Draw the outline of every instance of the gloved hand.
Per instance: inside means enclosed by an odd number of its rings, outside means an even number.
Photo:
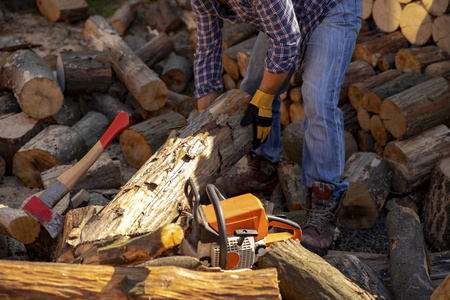
[[[266,142],[269,133],[271,129],[272,121],[272,103],[275,95],[265,93],[259,90],[258,89],[251,101],[249,106],[246,111],[243,118],[241,120],[241,126],[247,126],[254,122],[254,132],[253,149],[257,149],[260,145]]]

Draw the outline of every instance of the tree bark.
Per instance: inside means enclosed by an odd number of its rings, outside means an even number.
[[[88,17],[89,13],[89,7],[85,0],[80,0],[38,0],[37,3],[40,13],[50,21],[53,22],[61,21],[72,22]]]
[[[149,158],[164,144],[172,130],[179,128],[186,123],[186,119],[177,112],[172,111],[166,114],[152,118],[148,120],[135,125],[125,130],[120,137],[120,144],[122,152],[125,158],[130,165],[136,168],[142,167]]]
[[[110,123],[107,117],[101,113],[93,110],[91,110],[78,121],[72,128],[74,130],[83,138],[85,144],[85,148],[89,150],[94,146],[103,135],[110,125]]]
[[[380,107],[380,118],[382,119],[384,127],[397,139],[405,139],[413,136],[425,130],[435,126],[447,119],[450,114],[450,97],[449,84],[445,78],[441,77],[436,77],[403,91],[384,100]]]
[[[92,106],[97,110],[104,115],[105,115],[109,122],[112,123],[118,114],[122,111],[128,114],[130,125],[131,126],[138,123],[142,121],[142,117],[129,106],[125,104],[119,100],[107,94],[101,94],[97,93],[92,95],[93,101]]]
[[[168,266],[160,267],[138,267],[132,268],[92,265],[64,264],[29,262],[16,261],[12,262],[3,260],[0,264],[0,290],[2,294],[6,294],[13,298],[25,298],[32,294],[34,298],[57,299],[64,297],[70,299],[77,298],[92,299],[96,298],[107,299],[147,299],[151,298],[168,299],[179,299],[184,298],[188,295],[203,299],[227,299],[234,298],[257,299],[281,299],[277,283],[276,269],[221,272],[203,272]],[[60,284],[64,277],[64,285]]]
[[[170,55],[175,49],[172,41],[166,33],[162,33],[149,41],[144,45],[137,50],[136,54],[149,68],[153,68],[156,64],[160,62]]]
[[[89,48],[101,51],[108,51],[111,57],[113,68],[118,77],[126,86],[143,108],[150,111],[158,110],[159,108],[163,107],[167,100],[167,88],[163,82],[154,71],[147,67],[131,48],[129,48],[120,36],[104,18],[100,16],[92,16],[86,21],[84,31],[84,36]]]
[[[397,69],[403,72],[422,72],[424,68],[433,63],[450,59],[450,56],[445,50],[433,45],[429,45],[431,46],[427,46],[416,48],[411,48],[403,49],[399,50],[395,58],[395,63]]]
[[[393,139],[391,135],[387,132],[379,115],[373,115],[371,118],[371,126],[370,132],[374,139],[377,144],[381,146],[385,146],[387,143]]]
[[[341,87],[340,92],[339,105],[341,105],[348,100],[348,90],[350,85],[354,83],[362,81],[366,79],[375,75],[375,71],[371,65],[365,61],[358,60],[350,63],[344,78],[344,81]]]
[[[109,54],[105,51],[67,51],[58,53],[57,62],[57,79],[62,91],[65,93],[82,93],[107,92],[111,84],[112,78],[112,72]]]
[[[388,161],[393,172],[392,183],[392,187],[394,191],[402,193],[410,192],[429,180],[436,161],[440,158],[450,155],[450,129],[444,125],[438,125],[419,134],[412,138],[406,140],[389,142],[386,146],[384,152],[384,156]]]
[[[185,56],[174,55],[169,58],[164,66],[161,76],[161,78],[164,82],[169,90],[179,93],[184,91],[188,82],[192,79],[193,68],[192,64]]]
[[[343,274],[320,257],[305,249],[298,240],[290,239],[285,241],[273,243],[268,249],[268,253],[263,256],[257,264],[258,268],[271,268],[275,267],[278,271],[280,283],[279,283],[281,294],[284,299],[322,299],[326,298],[333,299],[375,299],[375,297],[362,289],[354,283],[346,278]]]
[[[386,220],[387,232],[389,239],[389,249],[391,282],[395,299],[429,299],[433,291],[430,278],[430,271],[428,253],[424,242],[422,229],[419,217],[411,209],[399,206],[388,213]]]
[[[398,1],[394,0],[375,0],[373,6],[372,13],[372,17],[377,27],[383,32],[391,33],[397,30],[400,24],[400,20],[402,12],[402,6]]]
[[[428,242],[432,244],[438,251],[450,250],[450,212],[448,208],[450,207],[450,157],[446,157],[438,161],[431,177],[430,186],[427,197],[425,197],[422,217],[423,221],[424,235]]]
[[[374,153],[368,152],[357,152],[350,157],[346,163],[343,178],[349,181],[350,185],[338,216],[339,224],[355,228],[370,228],[374,226],[379,213],[384,206],[390,189],[392,175],[387,162],[379,156]]]
[[[166,1],[162,0],[158,0],[158,3],[153,3],[148,9],[145,14],[144,22],[153,29],[155,29],[161,33],[169,33],[179,28],[182,24],[182,20]]]
[[[11,94],[7,94],[0,96],[0,116],[1,116],[12,113],[20,113],[21,111],[20,107],[15,97]]]
[[[404,7],[401,14],[400,23],[401,32],[408,41],[409,43],[420,46],[425,44],[431,40],[432,30],[432,16],[428,12],[422,3],[422,1],[416,1],[408,4]]]
[[[279,181],[285,197],[286,201],[286,207],[291,211],[300,210],[304,209],[306,203],[306,199],[308,192],[308,188],[301,183],[302,171],[301,167],[297,163],[293,162],[291,163],[287,163],[280,167],[278,170]]]

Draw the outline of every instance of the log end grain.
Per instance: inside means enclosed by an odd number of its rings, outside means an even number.
[[[404,135],[406,131],[406,120],[399,107],[394,103],[388,99],[385,99],[380,107],[380,118],[385,129],[389,132],[397,139],[401,139]]]
[[[340,225],[355,228],[370,228],[374,226],[378,216],[378,212],[375,203],[372,199],[372,196],[366,187],[358,183],[350,182],[350,186],[338,215],[338,221]]]
[[[400,21],[402,10],[401,4],[395,0],[375,0],[373,4],[372,16],[377,26],[381,31],[389,33],[389,32],[393,32],[398,29],[399,25],[400,25]]]
[[[436,18],[433,23],[432,28],[432,35],[433,39],[439,47],[445,50],[450,54],[450,36],[448,33],[448,28],[450,28],[450,15],[446,14],[448,15],[443,15]]]
[[[301,104],[297,102],[293,102],[289,107],[289,115],[291,122],[293,122],[299,120],[303,120],[305,117],[305,113],[303,108]]]
[[[419,45],[423,45],[427,43],[430,39],[432,34],[432,18],[423,5],[419,2],[413,2],[406,5],[401,13],[400,24],[401,31],[405,38],[412,44]]]
[[[126,129],[120,136],[120,144],[122,152],[126,160],[132,167],[139,168],[149,159],[152,153],[152,150],[143,136],[134,130],[130,129]]]
[[[137,98],[138,102],[140,103],[143,108],[149,111],[155,111],[161,108],[166,104],[168,97],[168,90],[166,84],[162,81],[157,80],[147,84],[142,90],[142,92]]]
[[[421,72],[421,68],[420,63],[411,53],[408,49],[400,49],[395,57],[395,65],[397,69],[403,72]]]
[[[30,116],[37,119],[43,119],[57,113],[63,105],[64,97],[60,88],[56,82],[47,78],[34,78],[26,83],[23,87],[18,98],[22,110]]]
[[[39,223],[25,212],[21,209],[15,209],[4,205],[0,205],[0,232],[13,238],[25,244],[31,243],[38,237],[41,227]]]

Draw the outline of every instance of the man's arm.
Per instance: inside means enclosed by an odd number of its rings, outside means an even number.
[[[219,93],[218,91],[214,91],[214,92],[208,94],[198,99],[197,100],[198,111],[201,111],[205,109],[215,101],[219,95]]]
[[[265,93],[270,94],[276,94],[278,90],[279,90],[286,79],[289,73],[289,71],[279,74],[272,74],[266,71],[264,71],[263,79],[259,88],[259,90]]]

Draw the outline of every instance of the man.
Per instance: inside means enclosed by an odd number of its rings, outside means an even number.
[[[277,164],[280,159],[281,146],[280,125],[280,95],[288,89],[291,76],[299,69],[304,58],[305,64],[303,75],[302,94],[305,109],[302,173],[302,183],[310,188],[311,193],[306,201],[307,219],[302,226],[303,233],[302,244],[308,249],[324,256],[332,241],[338,212],[349,183],[342,178],[345,160],[345,152],[342,111],[337,107],[341,85],[353,52],[356,37],[361,26],[362,0],[192,0],[191,4],[197,21],[197,45],[194,67],[196,86],[195,94],[200,112],[216,99],[223,87],[221,79],[222,61],[222,47],[221,28],[224,20],[232,23],[247,22],[260,31],[251,56],[246,76],[240,89],[254,96],[241,122],[243,127],[255,123],[255,135],[252,154],[254,158],[249,172],[238,177],[225,178],[216,183],[228,193],[235,194],[263,191],[270,192],[277,183]]]

